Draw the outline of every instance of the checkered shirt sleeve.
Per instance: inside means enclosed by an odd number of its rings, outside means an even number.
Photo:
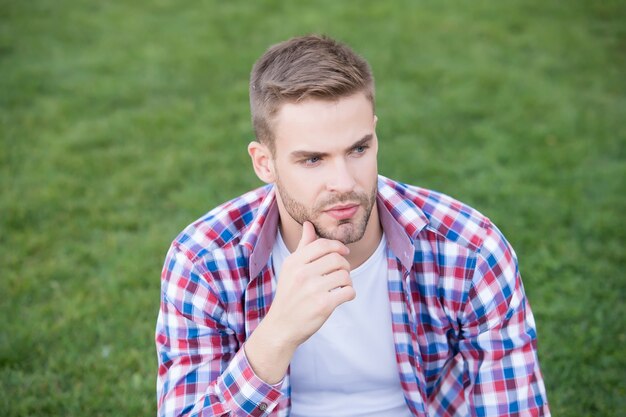
[[[537,356],[535,322],[523,289],[514,251],[495,226],[491,225],[476,258],[474,273],[466,293],[467,299],[460,316],[462,333],[459,338],[458,349],[460,354],[454,358],[455,364],[442,382],[430,409],[431,414],[442,416],[458,415],[515,417],[528,416],[550,416],[545,390]]]
[[[172,247],[168,253],[162,273],[162,289],[161,306],[157,322],[156,339],[159,363],[157,387],[159,417],[188,416],[268,416],[278,404],[281,395],[280,386],[268,385],[255,375],[237,338],[227,324],[225,310],[216,291],[211,287],[205,274],[210,274],[209,270],[202,270],[179,249]]]

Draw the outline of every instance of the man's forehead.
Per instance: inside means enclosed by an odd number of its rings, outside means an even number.
[[[361,139],[368,134],[373,133],[374,123],[373,106],[363,93],[335,100],[309,99],[295,103],[286,103],[280,108],[273,121],[273,134],[276,148],[284,149],[289,152],[295,148],[305,147],[312,151],[319,151],[336,146],[346,146]]]

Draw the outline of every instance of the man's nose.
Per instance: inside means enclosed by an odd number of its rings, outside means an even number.
[[[356,184],[355,178],[358,173],[352,171],[344,159],[334,162],[332,172],[329,173],[329,178],[327,184],[327,188],[331,191],[342,193],[353,191]]]

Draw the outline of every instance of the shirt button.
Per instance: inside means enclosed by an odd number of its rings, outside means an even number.
[[[264,412],[267,410],[268,406],[265,402],[263,402],[259,404],[259,409]]]

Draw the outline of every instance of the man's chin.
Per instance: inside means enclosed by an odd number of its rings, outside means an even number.
[[[339,241],[345,244],[349,244],[357,242],[362,239],[364,232],[360,233],[355,229],[355,225],[349,222],[343,222],[333,227],[321,227],[315,226],[317,234],[321,237],[326,239],[335,240]]]

